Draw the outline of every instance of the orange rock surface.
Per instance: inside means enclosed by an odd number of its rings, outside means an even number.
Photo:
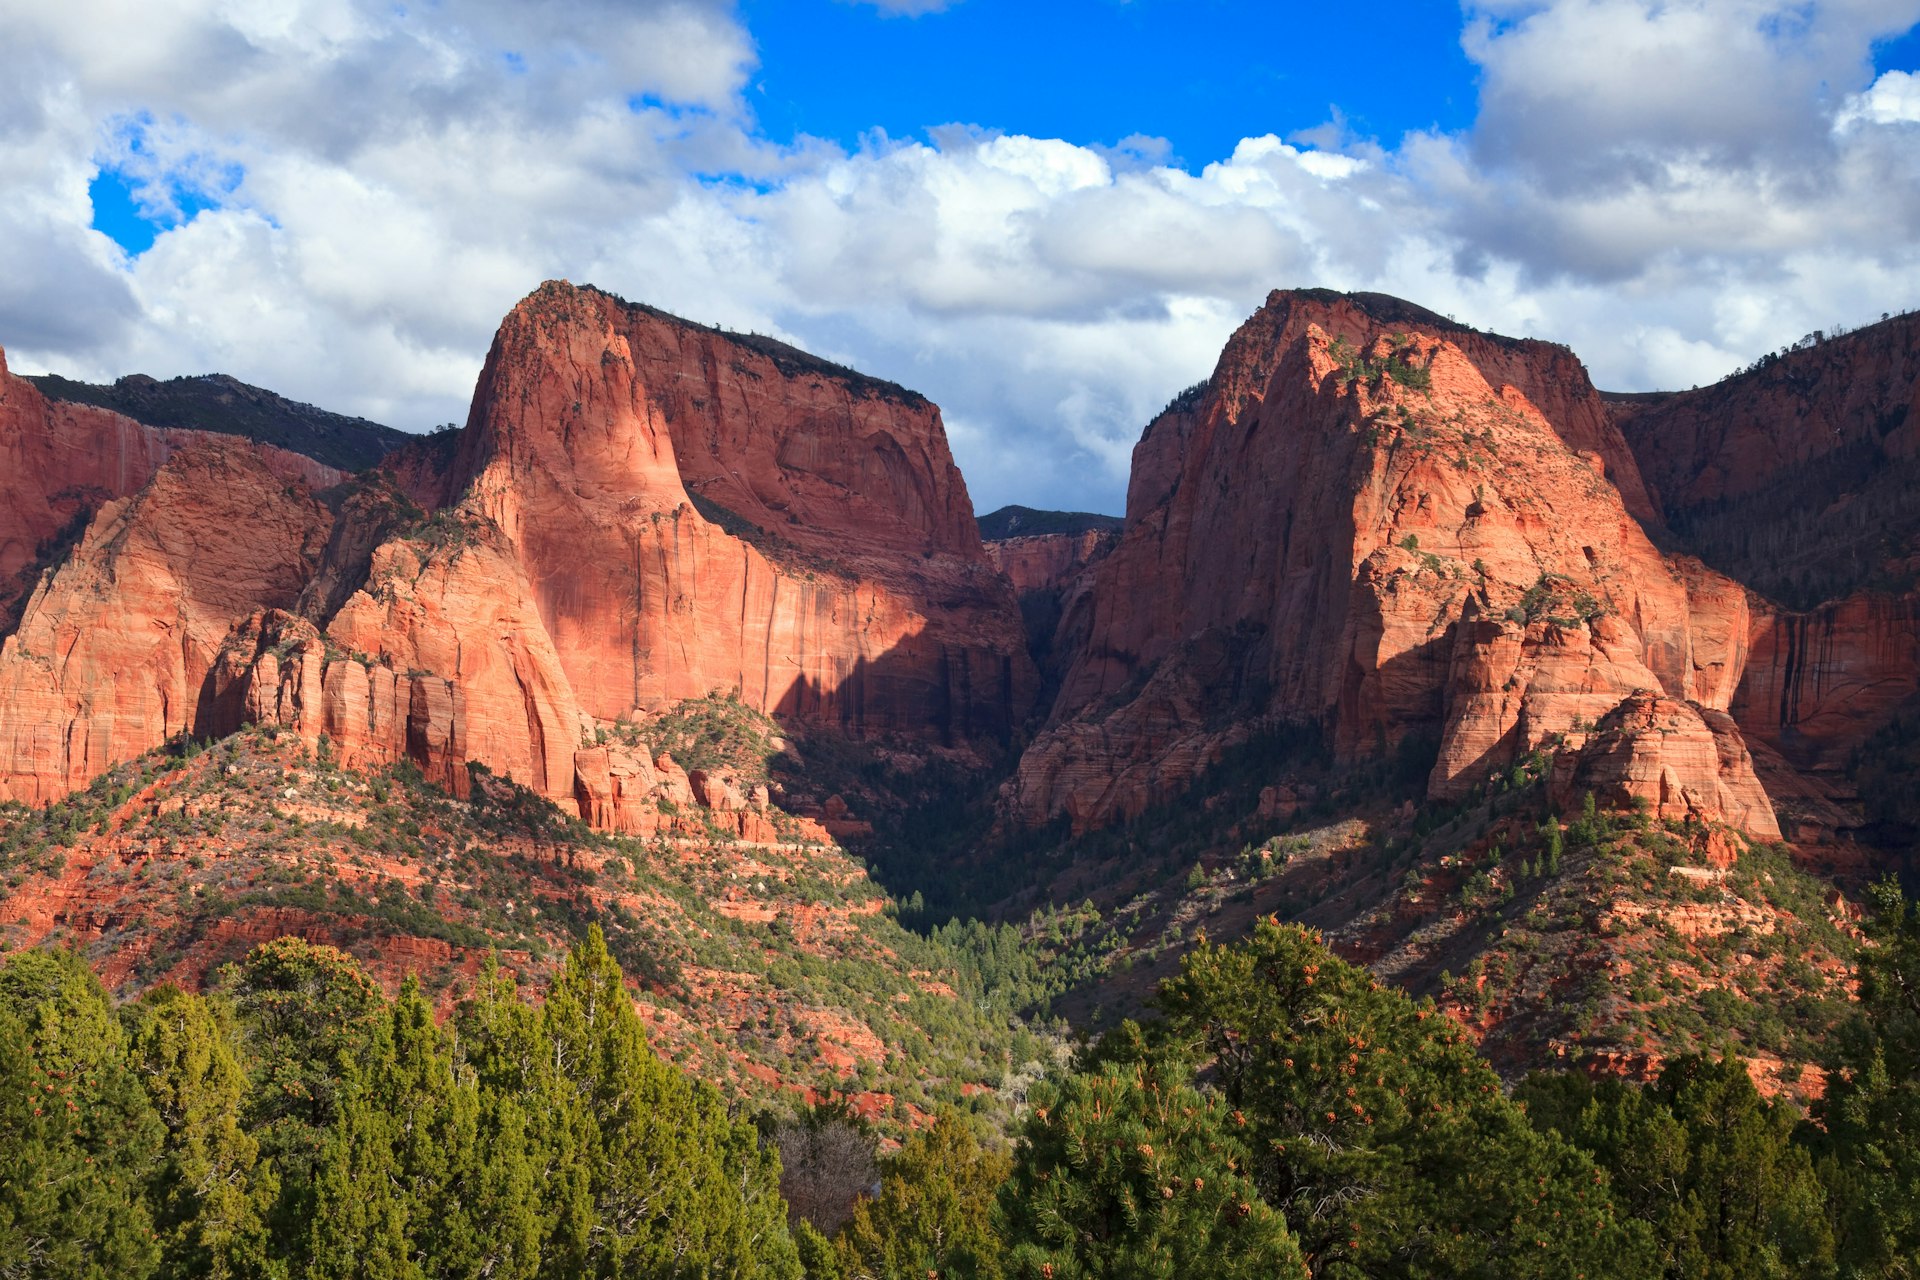
[[[1051,721],[1024,759],[1007,796],[1018,815],[1037,824],[1065,811],[1081,829],[1172,796],[1232,740],[1219,720],[1318,722],[1345,758],[1376,754],[1410,737],[1438,737],[1441,747],[1430,790],[1452,796],[1578,723],[1592,724],[1639,690],[1724,710],[1747,658],[1746,595],[1734,582],[1656,550],[1641,524],[1655,514],[1632,456],[1578,362],[1562,347],[1482,335],[1390,298],[1279,292],[1232,337],[1208,386],[1152,423],[1135,451],[1125,532],[1060,627],[1075,647]]]
[[[1834,774],[1845,767],[1848,755],[1920,691],[1920,596],[1860,592],[1806,614],[1764,608],[1756,612],[1751,658],[1731,709],[1746,733],[1771,746],[1801,769]]]
[[[571,285],[546,284],[505,320],[483,373],[454,473],[459,509],[488,518],[505,534],[584,711],[601,720],[729,688],[752,706],[797,722],[965,739],[1005,736],[1025,718],[1035,687],[1011,593],[986,560],[936,409],[922,398],[763,341],[741,340]]]
[[[1117,541],[1117,535],[1103,530],[1088,530],[1082,533],[1023,536],[989,541],[984,544],[989,560],[1006,577],[1018,595],[1061,590],[1075,577],[1107,553]]]
[[[1556,758],[1550,792],[1561,812],[1573,812],[1591,792],[1602,807],[1626,809],[1644,801],[1654,818],[1726,823],[1765,841],[1782,838],[1771,802],[1755,776],[1752,760],[1730,716],[1645,691],[1631,696],[1609,712],[1593,733]],[[1730,860],[1723,852],[1716,861],[1725,866]]]
[[[896,731],[954,744],[1005,741],[1027,716],[1037,685],[1011,589],[987,560],[936,409],[922,398],[763,339],[734,337],[570,285],[548,283],[506,317],[485,367],[465,434],[405,449],[329,509],[308,488],[345,479],[307,460],[196,432],[155,433],[107,413],[47,404],[30,385],[0,375],[1,568],[23,581],[63,525],[85,525],[79,548],[34,593],[0,656],[0,797],[44,801],[182,731],[219,736],[250,722],[278,725],[356,765],[413,758],[436,783],[465,795],[471,760],[619,830],[654,824],[653,795],[674,780],[639,754],[593,750],[596,725],[720,689],[787,720],[861,735]],[[699,800],[750,839],[772,835],[763,814],[716,777]]]
[[[104,502],[63,564],[44,575],[27,601],[17,630],[0,643],[0,798],[42,803],[84,785],[97,773],[195,727],[207,681],[235,616],[263,607],[290,608],[305,588],[331,519],[303,484],[291,483],[251,443],[211,435],[172,443],[172,455],[136,496]]]
[[[50,401],[31,383],[8,373],[4,351],[0,351],[0,634],[8,629],[25,597],[32,591],[42,553],[65,534],[75,539],[103,502],[131,496],[146,486],[166,460],[182,447],[208,439],[208,433],[150,427],[109,411],[84,404]],[[268,446],[255,446],[254,454],[268,470],[283,480],[322,489],[342,479],[341,473],[305,457]]]

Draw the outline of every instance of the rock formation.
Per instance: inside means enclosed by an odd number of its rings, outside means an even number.
[[[1781,835],[1770,799],[1754,775],[1753,763],[1731,716],[1649,692],[1632,694],[1610,711],[1591,734],[1578,735],[1556,759],[1550,794],[1563,812],[1574,812],[1590,792],[1602,807],[1625,809],[1644,803],[1655,818],[1725,822],[1763,840],[1778,840]]]
[[[591,748],[597,725],[719,689],[790,721],[859,735],[902,732],[954,745],[1003,743],[1028,714],[1036,684],[1011,590],[985,557],[936,409],[922,398],[764,339],[732,337],[587,289],[548,283],[504,321],[481,378],[467,431],[404,448],[321,504],[311,491],[346,478],[304,458],[204,433],[154,430],[89,406],[51,405],[26,383],[0,376],[0,582],[21,594],[48,564],[0,655],[0,797],[44,801],[182,731],[219,736],[251,722],[279,726],[355,765],[411,758],[438,784],[464,795],[473,761],[609,826],[637,830],[644,800],[676,791],[674,772],[638,753]],[[749,839],[765,821],[719,777],[688,783],[687,801],[726,814]],[[62,559],[61,531],[79,543]]]
[[[1455,796],[1526,752],[1599,720],[1642,691],[1719,712],[1730,704],[1747,656],[1747,602],[1741,587],[1696,563],[1662,555],[1642,527],[1658,518],[1633,457],[1578,362],[1562,347],[1483,335],[1391,298],[1279,292],[1234,335],[1207,385],[1169,407],[1136,446],[1125,532],[1061,627],[1073,650],[1049,724],[1024,759],[1007,796],[1016,813],[1034,824],[1065,812],[1083,829],[1173,795],[1252,722],[1318,723],[1343,758],[1377,755],[1408,741],[1439,741],[1430,791]],[[1728,754],[1732,794],[1747,795],[1752,770],[1740,751]]]
[[[173,454],[134,497],[109,500],[99,507],[67,558],[45,572],[26,602],[18,628],[0,644],[0,798],[40,803],[84,785],[97,773],[195,727],[205,683],[235,617],[259,608],[292,607],[309,579],[331,518],[307,487],[275,471],[258,447],[218,436],[170,443]]]
[[[48,400],[31,382],[8,373],[4,352],[0,350],[0,636],[12,629],[41,569],[75,541],[104,502],[134,495],[149,483],[164,462],[183,446],[209,438],[206,432],[148,427],[114,412],[84,404]],[[341,473],[298,454],[263,445],[254,454],[268,470],[286,482],[321,488],[341,480]]]
[[[734,338],[587,290],[549,283],[521,304],[502,325],[476,394],[472,420],[454,466],[459,508],[497,524],[513,547],[583,709],[601,719],[729,687],[754,706],[795,722],[966,739],[1003,738],[1026,718],[1034,687],[1010,593],[987,562],[935,408],[919,396],[826,364],[768,340]]]
[[[985,542],[985,549],[990,561],[1008,580],[1018,596],[1061,592],[1075,577],[1109,552],[1117,541],[1117,533],[1101,530],[1090,530],[1082,533],[1019,536]]]
[[[1666,395],[1615,398],[1612,409],[1675,530],[1708,561],[1755,589],[1749,662],[1731,708],[1743,731],[1797,769],[1833,780],[1863,742],[1920,694],[1920,422],[1920,317],[1906,314],[1839,337],[1816,336],[1712,387]]]

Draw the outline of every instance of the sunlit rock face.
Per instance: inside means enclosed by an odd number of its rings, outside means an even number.
[[[1072,648],[1059,699],[1006,795],[1011,811],[1032,824],[1066,813],[1083,830],[1173,796],[1256,720],[1318,723],[1345,759],[1390,753],[1409,740],[1439,743],[1429,792],[1458,795],[1534,748],[1597,725],[1632,695],[1647,692],[1716,712],[1730,705],[1748,655],[1747,592],[1695,561],[1662,553],[1647,535],[1660,516],[1632,454],[1579,362],[1564,347],[1477,333],[1393,298],[1278,292],[1231,339],[1210,382],[1151,423],[1135,451],[1125,530],[1058,633]],[[1726,756],[1734,792],[1746,796],[1752,770],[1738,751]]]
[[[622,795],[649,793],[648,767],[589,749],[595,725],[720,689],[797,724],[998,750],[1030,713],[1036,682],[1011,588],[986,559],[936,408],[922,398],[763,339],[728,336],[585,288],[548,283],[502,322],[460,438],[411,446],[354,481],[299,456],[194,432],[157,432],[95,409],[48,405],[31,386],[0,374],[1,566],[10,634],[0,655],[0,798],[47,800],[180,732],[219,733],[268,722],[364,763],[411,757],[438,783],[464,794],[469,760],[512,776],[565,807],[630,826]]]

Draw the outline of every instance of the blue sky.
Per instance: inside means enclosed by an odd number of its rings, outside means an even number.
[[[1361,18],[1348,6],[1240,3],[1229,0],[973,0],[920,16],[882,15],[869,6],[825,0],[748,0],[741,9],[762,57],[749,97],[767,132],[778,138],[806,132],[852,145],[871,128],[907,138],[943,124],[964,123],[1045,137],[1112,144],[1135,134],[1166,139],[1178,159],[1194,165],[1228,154],[1241,138],[1272,132],[1284,136],[1343,117],[1359,135],[1392,140],[1415,128],[1463,128],[1475,111],[1474,70],[1460,46],[1461,14],[1449,4],[1398,0],[1368,6]]]
[[[13,72],[0,86],[0,338],[14,367],[91,377],[224,371],[303,399],[415,430],[461,417],[497,318],[544,277],[585,280],[704,321],[769,333],[926,392],[940,404],[976,503],[1120,509],[1132,442],[1161,403],[1208,372],[1225,338],[1274,286],[1318,285],[1392,292],[1485,327],[1568,342],[1605,387],[1645,389],[1707,382],[1805,333],[1920,305],[1920,0],[1522,0],[1308,7],[1218,0],[934,0],[879,0],[334,0],[0,3],[0,38]]]

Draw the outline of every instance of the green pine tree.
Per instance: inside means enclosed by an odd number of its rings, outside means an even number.
[[[410,977],[366,1050],[364,1065],[355,1064],[340,1095],[340,1112],[316,1174],[313,1276],[425,1275],[448,1280],[516,1280],[536,1274],[541,1234],[532,1160],[518,1106],[510,1099],[488,1099],[475,1071],[456,1067],[449,1038],[439,1027],[415,980]],[[365,1191],[369,1178],[381,1181],[375,1193]]]
[[[1366,971],[1341,961],[1307,931],[1266,921],[1244,945],[1196,947],[1160,994],[1171,1044],[1191,1062],[1210,1064],[1223,1097],[1248,1119],[1253,1178],[1265,1200],[1285,1213],[1316,1276],[1483,1274],[1513,1277],[1645,1277],[1651,1258],[1647,1233],[1618,1214],[1593,1161],[1557,1136],[1537,1134],[1460,1031],[1431,1007],[1383,987]]]
[[[1650,1275],[1711,1280],[1786,1278],[1825,1275],[1832,1261],[1831,1234],[1825,1218],[1825,1196],[1807,1152],[1793,1141],[1797,1115],[1789,1105],[1761,1098],[1741,1060],[1731,1055],[1716,1059],[1690,1055],[1670,1062],[1657,1083],[1645,1088],[1619,1081],[1588,1082],[1584,1077],[1535,1074],[1516,1091],[1537,1127],[1554,1129],[1588,1151],[1610,1175],[1614,1197],[1622,1212],[1651,1225],[1662,1257]]]
[[[1007,1245],[1006,1272],[1023,1280],[1182,1280],[1200,1275],[1228,1280],[1281,1280],[1308,1275],[1295,1238],[1246,1176],[1245,1119],[1215,1094],[1203,1094],[1178,1080],[1186,1070],[1143,1061],[1072,1075],[1058,1085],[1036,1088],[1011,1178],[999,1199],[999,1229]]]
[[[1862,952],[1859,967],[1860,1015],[1839,1039],[1825,1094],[1815,1112],[1821,1126],[1811,1134],[1834,1213],[1840,1259],[1846,1274],[1865,1277],[1920,1277],[1920,908],[1889,882],[1873,889],[1876,911],[1868,932],[1873,945]]]
[[[40,1280],[137,1280],[154,1274],[161,1252],[145,1196],[161,1169],[164,1129],[126,1060],[126,1040],[107,993],[81,957],[66,952],[32,951],[12,955],[0,968],[0,1277]]]
[[[300,1243],[308,1238],[314,1215],[315,1167],[338,1117],[338,1098],[348,1063],[362,1056],[385,1012],[385,994],[351,957],[336,949],[287,936],[261,945],[221,972],[219,993],[232,1002],[250,1078],[244,1126],[260,1145],[260,1159],[278,1194],[265,1214],[269,1254],[297,1272],[304,1264]]]
[[[534,1178],[547,1226],[542,1248],[541,1276],[738,1277],[742,1280],[798,1280],[801,1265],[778,1191],[778,1157],[762,1146],[753,1125],[732,1118],[717,1090],[694,1082],[652,1053],[620,971],[597,927],[571,953],[536,1018],[521,1011],[504,981],[496,977],[463,1016],[468,1056],[481,1080],[517,1098],[543,1169]]]
[[[153,989],[121,1014],[129,1033],[129,1060],[167,1130],[164,1163],[153,1190],[153,1211],[163,1253],[159,1276],[220,1280],[257,1270],[266,1246],[263,1212],[273,1198],[274,1182],[257,1177],[258,1143],[243,1125],[248,1079],[236,1045],[237,1032],[231,1007],[222,999],[200,997],[168,984]]]
[[[878,1196],[857,1202],[851,1219],[836,1240],[840,1273],[847,1280],[889,1280],[894,1277],[936,1275],[954,1280],[998,1280],[1002,1247],[992,1223],[995,1198],[1012,1169],[1007,1153],[986,1148],[962,1118],[947,1112],[938,1117],[930,1130],[913,1135],[884,1166]]]

